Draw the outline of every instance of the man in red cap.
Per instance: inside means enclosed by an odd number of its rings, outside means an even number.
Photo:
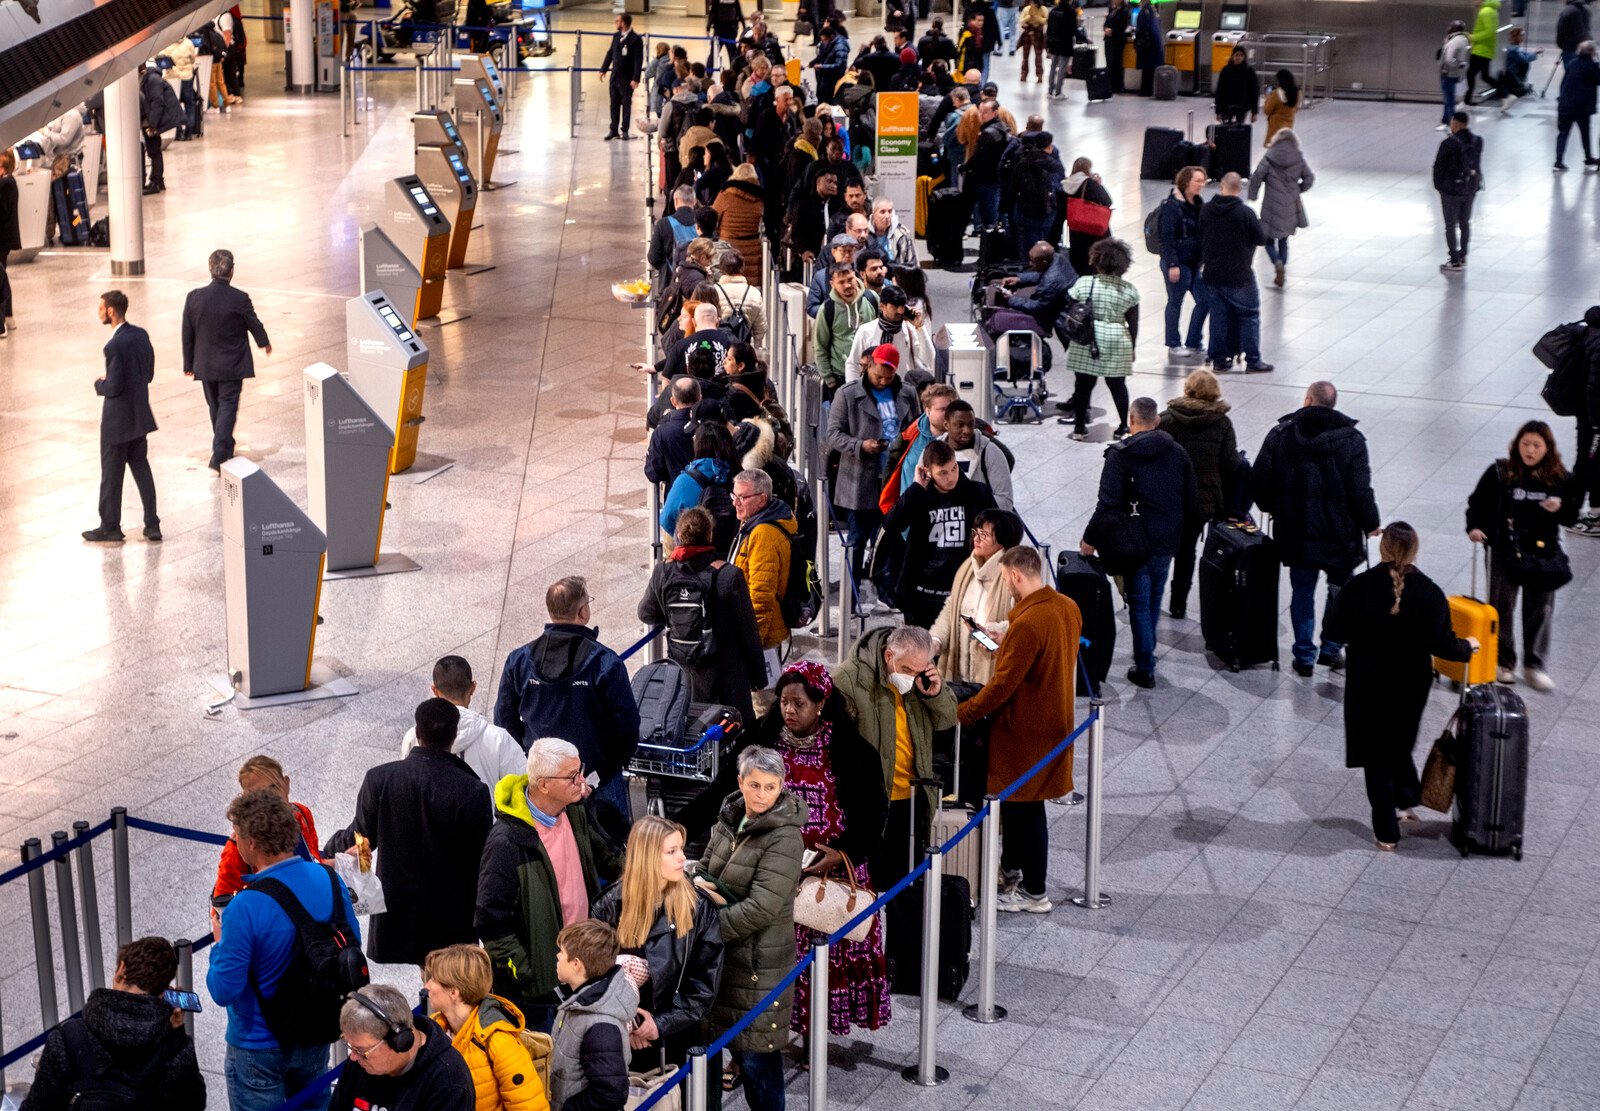
[[[908,45],[899,51],[900,67],[890,82],[890,90],[915,92],[920,88],[922,75],[916,50]]]

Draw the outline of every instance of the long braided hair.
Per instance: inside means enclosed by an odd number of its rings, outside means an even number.
[[[1418,535],[1412,526],[1402,521],[1394,521],[1383,529],[1380,541],[1380,559],[1390,564],[1389,573],[1393,582],[1394,601],[1389,614],[1396,615],[1400,612],[1405,576],[1415,563],[1419,548]]]

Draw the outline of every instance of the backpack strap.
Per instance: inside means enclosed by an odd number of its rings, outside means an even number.
[[[105,1071],[101,1054],[96,1052],[98,1045],[81,1016],[73,1016],[61,1023],[60,1028],[69,1064],[69,1075],[75,1078],[99,1079]]]

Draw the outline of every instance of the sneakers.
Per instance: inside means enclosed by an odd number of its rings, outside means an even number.
[[[1554,163],[1553,168],[1553,172],[1559,173],[1568,171],[1569,167],[1565,164],[1559,161]]]
[[[1074,441],[1081,442],[1086,442],[1089,437],[1087,429],[1081,428],[1076,428],[1073,432],[1069,434],[1069,438]]]
[[[1019,886],[1017,890],[1000,894],[996,900],[996,911],[1015,913],[1030,913],[1041,914],[1050,912],[1053,908],[1053,904],[1046,895],[1032,895],[1023,891]]]
[[[1295,659],[1292,664],[1292,668],[1296,675],[1303,677],[1311,677],[1314,673],[1315,669],[1313,663],[1305,663]]]
[[[84,531],[81,535],[86,542],[93,543],[122,543],[126,538],[120,530],[99,527],[95,529]]]
[[[1465,262],[1452,260],[1440,265],[1439,270],[1443,273],[1456,273],[1463,272],[1465,268]]]
[[[1019,890],[1022,881],[1023,873],[1021,869],[1008,870],[1002,869],[1000,882],[997,889],[1000,894],[1010,894]]]
[[[1554,683],[1548,674],[1541,670],[1528,666],[1524,671],[1524,679],[1528,686],[1536,691],[1547,692],[1554,689]]]
[[[1504,97],[1500,107],[1500,113],[1503,115],[1508,113],[1513,104],[1520,98],[1514,94],[1506,94]]]
[[[1130,428],[1125,424],[1121,424],[1112,432],[1112,437],[1114,441],[1120,441],[1130,434]]]
[[[1600,537],[1600,514],[1591,514],[1579,518],[1575,523],[1566,527],[1569,532],[1575,535],[1590,537]]]
[[[1500,667],[1497,672],[1497,682],[1503,685],[1513,685],[1515,682],[1515,673],[1512,668]]]

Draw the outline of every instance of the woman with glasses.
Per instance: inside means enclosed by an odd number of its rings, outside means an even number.
[[[1022,543],[1024,532],[1022,521],[1014,512],[991,508],[977,515],[972,535],[972,553],[957,569],[949,596],[930,630],[936,643],[936,652],[941,671],[949,682],[982,685],[993,677],[995,652],[976,637],[970,619],[987,638],[997,645],[1008,626],[1007,615],[1016,603],[1000,574],[999,554]]]

